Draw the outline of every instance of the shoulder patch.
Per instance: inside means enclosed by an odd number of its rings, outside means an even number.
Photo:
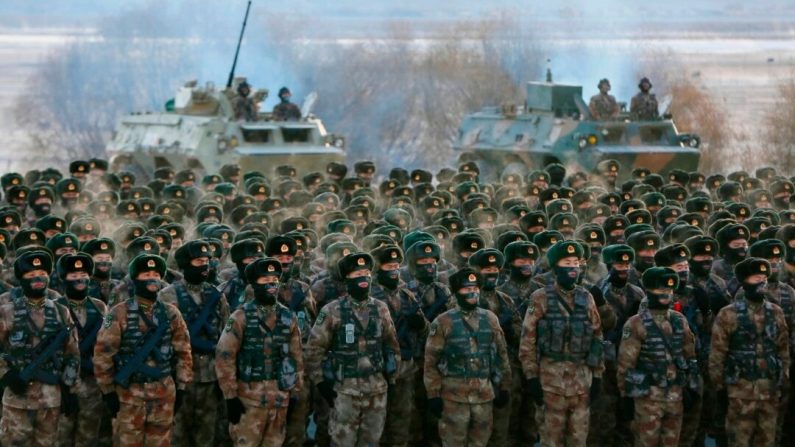
[[[434,321],[430,326],[429,332],[429,336],[434,336],[437,330],[438,326],[438,322]]]
[[[107,329],[108,328],[111,326],[113,320],[113,316],[111,312],[109,312],[105,315],[104,320],[103,327]]]
[[[531,296],[531,298],[528,298],[527,312],[530,313],[534,313],[535,308],[535,304],[534,301]]]
[[[315,324],[322,324],[326,317],[326,314],[322,309],[319,313],[315,322]]]
[[[624,339],[625,340],[630,338],[631,334],[631,328],[629,324],[625,324],[623,329],[622,332],[622,339]]]
[[[230,316],[227,320],[225,326],[225,331],[229,332],[232,328],[234,323],[234,318]]]

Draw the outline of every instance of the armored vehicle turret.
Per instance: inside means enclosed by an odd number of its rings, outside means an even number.
[[[475,158],[482,160],[481,172],[486,171],[485,176],[494,180],[503,167],[518,174],[556,162],[590,173],[602,159],[616,159],[622,164],[622,176],[628,176],[633,167],[646,167],[656,172],[666,172],[675,167],[693,172],[698,167],[700,138],[696,135],[679,133],[666,109],[670,99],[661,100],[659,119],[639,121],[631,119],[624,106],[616,118],[608,121],[593,120],[582,98],[582,87],[545,82],[528,82],[527,95],[524,105],[505,105],[498,107],[486,107],[482,111],[465,116],[453,148],[463,154],[475,153]]]

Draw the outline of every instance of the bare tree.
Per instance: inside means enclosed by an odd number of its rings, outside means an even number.
[[[792,173],[795,169],[795,81],[791,78],[779,84],[777,99],[765,118],[765,127],[763,131],[763,138],[767,145],[764,155],[765,162],[774,166],[782,173]]]

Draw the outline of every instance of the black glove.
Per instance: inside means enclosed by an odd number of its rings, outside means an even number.
[[[500,389],[493,403],[494,407],[500,409],[505,407],[509,402],[509,392],[506,390]]]
[[[231,424],[235,425],[239,423],[242,415],[247,411],[239,398],[236,397],[231,399],[226,399],[227,415],[228,419]]]
[[[289,421],[292,414],[298,402],[298,398],[296,397],[291,397],[289,400],[287,409],[286,420]]]
[[[696,391],[689,388],[683,388],[683,407],[685,411],[691,410],[697,401],[700,397]]]
[[[627,397],[622,397],[620,404],[621,412],[625,421],[633,421],[635,414],[635,402],[633,398]]]
[[[542,406],[544,402],[543,399],[543,390],[539,378],[536,377],[526,380],[525,389],[528,394],[537,406]]]
[[[711,313],[710,306],[710,301],[709,296],[706,290],[700,287],[693,287],[693,295],[697,306],[702,314],[705,321]]]
[[[423,315],[418,312],[407,317],[407,323],[410,329],[414,331],[418,331],[423,329],[426,325],[426,321]]]
[[[110,392],[102,395],[102,399],[104,403],[108,409],[112,417],[115,418],[118,413],[120,409],[120,404],[118,396],[115,392]]]
[[[28,383],[22,380],[19,375],[18,371],[11,369],[3,376],[2,381],[3,384],[10,389],[13,393],[21,396],[26,394],[28,387]]]
[[[185,391],[183,390],[177,389],[175,395],[174,413],[176,414],[178,412],[182,405],[184,401]]]
[[[427,406],[429,412],[437,418],[441,418],[443,410],[443,400],[439,397],[435,398],[428,399]]]
[[[599,378],[593,377],[589,392],[589,405],[591,405],[598,400],[601,394],[602,380]]]
[[[600,307],[606,303],[606,301],[600,288],[596,286],[592,286],[589,290],[592,296],[597,307]]]
[[[317,388],[322,397],[326,400],[330,407],[334,407],[334,402],[338,394],[334,390],[334,381],[329,380],[325,380],[317,384]]]
[[[61,386],[61,406],[64,416],[70,417],[77,414],[79,410],[78,398],[76,394],[70,392],[69,388],[65,386]]]

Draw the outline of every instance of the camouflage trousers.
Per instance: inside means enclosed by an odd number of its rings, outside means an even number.
[[[30,410],[14,408],[3,406],[2,411],[2,419],[0,419],[0,445],[11,447],[51,447],[56,444],[58,420],[60,412],[60,408],[49,408],[37,410]]]
[[[78,413],[69,417],[61,414],[58,423],[58,445],[64,447],[92,447],[98,444],[100,425],[105,407],[101,397],[101,393],[98,387],[94,383],[95,393],[78,395]]]
[[[444,400],[442,417],[439,421],[439,434],[443,447],[483,447],[487,445],[491,436],[493,423],[493,407],[492,402],[473,404]]]
[[[156,400],[136,403],[135,404],[122,402],[115,421],[113,446],[121,447],[166,447],[171,445],[174,407],[173,401]]]
[[[390,385],[387,396],[387,409],[385,425],[383,433],[381,437],[381,445],[387,447],[405,447],[412,439],[412,432],[410,429],[410,422],[413,416],[414,411],[415,387],[415,377],[412,373],[407,376],[396,380],[395,385]]]
[[[313,402],[314,411],[313,416],[316,427],[315,441],[318,447],[329,447],[331,442],[329,435],[329,421],[331,412],[331,408],[326,400],[320,394],[314,386],[313,388]]]
[[[309,415],[312,409],[312,397],[311,388],[305,380],[305,384],[297,395],[292,395],[297,399],[290,411],[286,423],[286,439],[284,445],[287,447],[303,447],[307,436],[307,426]]]
[[[726,420],[726,429],[729,446],[774,446],[777,426],[778,408],[776,400],[755,400],[730,398]]]
[[[701,428],[702,409],[703,403],[703,398],[700,397],[693,402],[692,406],[688,411],[683,408],[682,423],[679,439],[679,446],[684,447],[692,447],[699,436],[699,432]]]
[[[517,364],[517,368],[512,368],[512,384],[509,396],[509,402],[502,408],[493,408],[493,427],[491,437],[487,445],[493,447],[510,447],[518,445],[526,445],[520,441],[520,431],[519,429],[527,416],[520,414],[521,394],[521,371]]]
[[[536,408],[536,419],[540,432],[541,444],[546,447],[572,447],[585,446],[589,429],[589,394],[583,394],[572,396],[564,396],[544,390],[544,404],[542,408]]]
[[[679,437],[682,424],[683,410],[682,401],[657,401],[646,398],[636,398],[634,418],[632,426],[636,447],[658,446],[663,447],[674,447],[679,445]]]
[[[287,408],[267,408],[246,406],[246,411],[241,417],[240,422],[234,426],[230,424],[229,432],[235,446],[246,447],[263,447],[280,446],[284,444],[286,429],[286,418]]]
[[[792,397],[791,394],[792,387],[790,381],[784,381],[780,391],[780,398],[778,408],[777,430],[776,435],[776,445],[789,445],[790,440],[785,438],[786,431],[785,424],[786,422],[792,423],[792,421],[786,421],[790,415],[790,401]]]
[[[413,441],[415,445],[421,445],[431,447],[441,446],[441,441],[439,438],[439,419],[428,411],[427,406],[427,397],[423,379],[424,371],[420,362],[420,366],[415,377],[415,404],[416,410],[411,421],[411,431],[414,435]]]
[[[632,445],[632,436],[627,434],[629,430],[629,423],[618,416],[620,415],[618,405],[621,397],[617,386],[616,369],[615,363],[605,361],[606,370],[603,375],[601,396],[590,406],[590,428],[587,439],[587,445],[593,447],[611,446],[620,447],[628,447]]]
[[[184,402],[175,416],[175,422],[173,434],[173,445],[178,446],[212,446],[215,442],[216,422],[218,409],[222,404],[216,382],[207,382],[205,383],[190,383],[185,390]]]
[[[387,401],[387,392],[377,394],[357,396],[339,393],[335,401],[331,413],[329,423],[329,434],[331,438],[331,445],[337,447],[366,447],[378,445],[385,424]]]

